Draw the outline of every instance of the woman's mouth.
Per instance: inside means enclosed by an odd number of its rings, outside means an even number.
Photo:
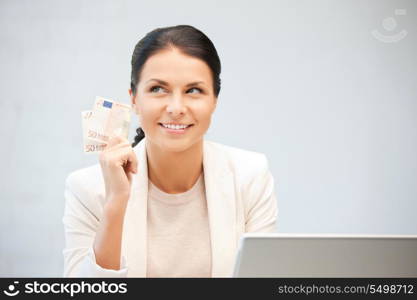
[[[158,123],[159,126],[166,132],[170,134],[183,134],[187,132],[194,124],[168,124]]]

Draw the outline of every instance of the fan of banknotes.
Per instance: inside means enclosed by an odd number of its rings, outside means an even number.
[[[130,106],[97,96],[92,110],[82,112],[83,147],[85,153],[94,153],[101,152],[107,144],[110,138],[117,135],[127,139],[131,120],[131,110]]]

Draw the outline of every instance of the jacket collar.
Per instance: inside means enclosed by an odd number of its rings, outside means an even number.
[[[210,231],[212,266],[212,277],[227,277],[231,275],[237,243],[236,210],[234,184],[234,178],[226,156],[215,143],[204,140],[203,145],[203,165]],[[146,277],[147,257],[147,210],[148,188],[148,172],[146,146],[146,136],[134,148],[138,161],[138,173],[133,175],[132,190],[125,216],[124,222],[122,244],[122,253],[127,260],[130,277]]]

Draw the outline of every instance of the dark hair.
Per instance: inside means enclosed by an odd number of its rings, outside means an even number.
[[[137,91],[137,85],[140,79],[141,71],[148,58],[162,50],[172,48],[176,48],[187,55],[201,59],[208,65],[212,72],[214,94],[217,97],[220,91],[221,83],[220,77],[221,67],[220,59],[214,46],[210,39],[204,33],[192,26],[188,25],[177,25],[177,26],[158,28],[150,32],[136,44],[132,57],[131,64],[132,68],[131,75],[131,89],[134,96]],[[134,147],[146,136],[141,127],[136,129],[136,134],[132,147]]]

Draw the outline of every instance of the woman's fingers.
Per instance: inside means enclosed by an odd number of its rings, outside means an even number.
[[[127,147],[131,147],[131,143],[129,143],[128,141],[124,141],[116,144],[111,145],[113,146],[107,147],[105,149],[113,151],[118,149],[121,148]]]
[[[125,143],[129,143],[129,142],[126,138],[119,136],[114,136],[110,138],[105,149],[108,149],[120,144]]]
[[[126,146],[115,146],[108,154],[108,158],[109,160],[117,163],[117,165],[122,166],[126,169],[125,170],[130,172],[137,173],[137,164],[138,166],[136,155],[130,145]]]

